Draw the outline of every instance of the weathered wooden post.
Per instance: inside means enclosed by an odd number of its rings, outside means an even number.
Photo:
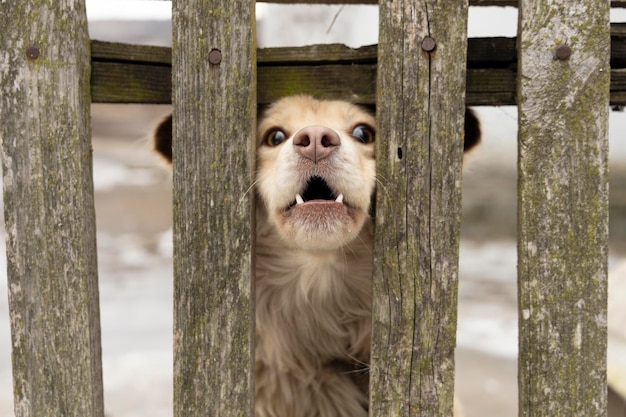
[[[518,103],[520,110],[519,157],[519,327],[520,349],[519,368],[520,416],[606,416],[606,387],[608,192],[607,155],[609,86],[610,68],[609,0],[520,0],[520,57]]]
[[[174,326],[174,416],[179,417],[208,416],[253,416],[253,343],[252,238],[253,230],[250,188],[253,174],[256,103],[255,1],[251,0],[173,0],[173,48],[174,160],[174,271],[175,279]]]
[[[84,0],[62,1],[25,0],[0,2],[0,81],[2,92],[0,99],[0,134],[2,142],[2,165],[4,176],[4,206],[7,237],[7,255],[15,404],[16,417],[35,416],[103,416],[100,333],[89,105],[90,51]]]
[[[460,197],[467,40],[467,0],[447,1],[400,1],[380,1],[380,31],[377,98],[378,119],[377,160],[379,181],[376,214],[373,347],[371,373],[371,416],[451,416],[453,404],[459,232],[460,224]]]

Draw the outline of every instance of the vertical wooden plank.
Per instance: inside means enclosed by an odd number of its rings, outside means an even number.
[[[519,161],[519,336],[520,349],[519,366],[520,415],[581,416],[606,416],[607,260],[608,216],[607,137],[610,63],[609,0],[521,0],[520,5],[520,69],[518,99],[520,110]]]
[[[456,320],[461,171],[465,85],[467,0],[423,1],[380,1],[380,31],[377,97],[378,120],[377,173],[379,180],[376,214],[373,351],[372,355],[371,416],[450,416],[452,412],[454,380],[454,354],[456,335]]]
[[[2,91],[0,98],[0,129],[4,192],[4,207],[7,236],[7,257],[15,405],[15,416],[103,416],[100,333],[89,105],[90,50],[84,1],[25,0],[0,2],[0,80]]]
[[[174,169],[174,266],[175,282],[174,387],[175,417],[208,416],[253,416],[253,330],[252,249],[251,195],[248,191],[252,183],[256,106],[256,61],[254,0],[174,0],[173,5],[173,35]]]

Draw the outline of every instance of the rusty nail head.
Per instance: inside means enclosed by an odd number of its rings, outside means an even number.
[[[38,58],[40,54],[40,50],[38,46],[34,45],[30,45],[26,50],[26,54],[29,59],[34,60]]]
[[[212,49],[209,54],[209,60],[210,64],[215,65],[219,65],[221,62],[222,58],[222,54],[220,50],[216,49]]]
[[[567,45],[566,44],[562,44],[557,47],[555,51],[555,57],[559,60],[566,60],[570,58],[572,52],[571,48]]]
[[[427,52],[432,52],[436,47],[436,43],[434,38],[430,37],[425,37],[421,44],[422,49]]]

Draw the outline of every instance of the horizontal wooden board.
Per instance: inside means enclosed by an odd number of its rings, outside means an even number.
[[[376,44],[355,49],[336,44],[303,47],[259,49],[257,53],[258,75],[258,100],[260,104],[265,104],[285,95],[301,93],[306,93],[325,98],[346,99],[365,104],[375,104],[376,68],[378,50]],[[92,101],[107,103],[131,103],[164,104],[171,102],[171,48],[134,45],[96,41],[92,41]],[[470,38],[468,44],[467,105],[514,105],[516,94],[517,54],[515,38]],[[626,24],[613,24],[611,48],[611,105],[626,105]]]
[[[296,47],[290,48],[280,47],[259,49],[257,53],[257,60],[260,65],[267,65],[307,64],[311,65],[332,64],[337,64],[376,63],[378,50],[377,45],[364,46],[356,49],[347,47],[342,44],[320,44],[303,47]]]
[[[146,63],[102,62],[92,61],[91,88],[92,101],[98,103],[127,103],[160,104],[171,103],[172,84],[171,79],[171,66],[153,65]]]

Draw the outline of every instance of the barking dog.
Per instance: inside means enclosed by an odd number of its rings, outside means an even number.
[[[367,394],[371,328],[372,224],[369,212],[376,181],[374,154],[375,118],[365,109],[343,101],[320,101],[307,96],[295,96],[282,99],[272,105],[259,120],[257,136],[257,163],[256,194],[257,199],[256,284],[255,417],[366,417],[368,406]],[[172,123],[170,115],[156,130],[155,149],[171,162]],[[469,110],[466,114],[465,151],[478,143],[480,136],[478,120]]]

